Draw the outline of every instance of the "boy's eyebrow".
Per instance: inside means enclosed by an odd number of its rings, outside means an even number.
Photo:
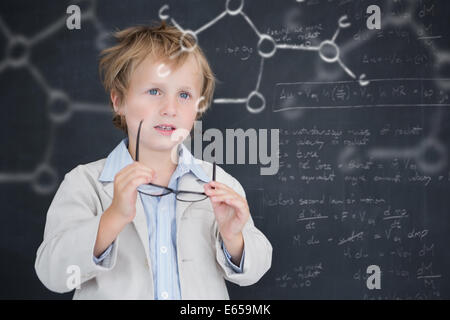
[[[151,82],[148,84],[152,86],[164,87],[168,84],[165,83]],[[182,86],[177,89],[180,89],[186,90],[193,91],[193,88],[189,86]]]

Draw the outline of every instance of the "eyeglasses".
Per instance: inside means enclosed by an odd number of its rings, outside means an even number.
[[[140,185],[137,189],[140,193],[155,197],[159,197],[167,195],[171,193],[175,194],[177,200],[187,202],[196,202],[204,200],[209,196],[202,192],[182,190],[175,190],[171,188],[151,183]],[[139,149],[140,133],[143,120],[141,120],[138,130],[136,142],[136,152],[135,161],[138,162],[139,158]],[[213,169],[212,180],[215,181],[216,171],[216,163],[214,160],[213,165]]]

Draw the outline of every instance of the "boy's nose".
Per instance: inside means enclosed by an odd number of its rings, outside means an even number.
[[[174,102],[172,101],[166,101],[160,111],[161,115],[164,115],[172,117],[176,115],[176,107]]]

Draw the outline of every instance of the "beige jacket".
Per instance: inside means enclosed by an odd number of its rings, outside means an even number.
[[[40,280],[48,289],[60,293],[69,292],[75,283],[73,279],[79,272],[81,284],[74,294],[73,299],[154,299],[153,279],[149,252],[148,233],[144,209],[139,196],[136,206],[136,216],[132,223],[128,224],[117,237],[112,251],[99,266],[93,262],[93,252],[101,214],[111,205],[114,187],[113,182],[103,183],[98,180],[107,159],[101,160],[78,166],[66,174],[48,210],[43,241],[36,254],[35,269]],[[270,241],[255,227],[251,216],[243,230],[245,257],[242,273],[236,273],[228,264],[220,244],[221,239],[209,199],[193,203],[177,201],[176,210],[176,229],[177,258],[182,299],[229,299],[225,279],[241,286],[247,286],[256,283],[271,266],[272,248]],[[245,193],[239,182],[217,165],[216,180],[229,186],[245,198]],[[205,191],[191,172],[180,177],[178,188],[186,190]],[[212,176],[212,163],[202,161],[200,165],[208,176]]]

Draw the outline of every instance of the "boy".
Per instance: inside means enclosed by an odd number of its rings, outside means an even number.
[[[254,226],[242,185],[218,166],[213,180],[213,165],[195,158],[181,142],[192,129],[194,121],[200,117],[207,107],[198,108],[199,101],[208,106],[213,96],[214,78],[205,56],[192,38],[184,37],[177,28],[163,24],[156,27],[141,26],[129,28],[116,33],[117,45],[103,51],[99,65],[104,87],[110,94],[114,114],[113,123],[128,135],[105,159],[76,167],[65,176],[48,210],[43,242],[38,249],[35,266],[38,277],[49,290],[62,293],[77,287],[73,299],[229,299],[225,279],[242,286],[256,283],[271,266],[272,248],[266,237]],[[185,199],[183,191],[191,191],[203,197],[202,201]]]

